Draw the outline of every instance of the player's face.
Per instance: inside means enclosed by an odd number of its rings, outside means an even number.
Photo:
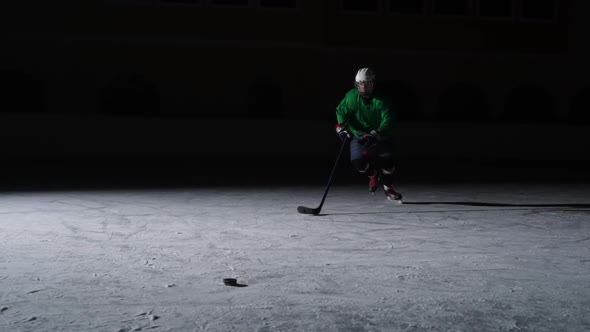
[[[362,82],[357,82],[356,85],[359,92],[363,95],[369,95],[373,92],[374,86],[373,82],[371,81],[360,81]]]

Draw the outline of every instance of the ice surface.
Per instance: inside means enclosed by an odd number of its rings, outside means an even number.
[[[323,186],[244,186],[240,187],[114,190],[17,191],[0,193],[0,331],[443,331],[590,331],[590,187],[573,183],[554,183],[550,186],[501,184],[427,185],[419,184],[399,186],[407,204],[400,205],[387,201],[379,192],[373,198],[362,185],[334,185],[319,216],[297,214],[297,205],[316,207],[321,197]],[[246,287],[225,287],[222,278],[235,278]]]

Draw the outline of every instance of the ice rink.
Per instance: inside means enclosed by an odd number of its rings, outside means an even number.
[[[0,195],[0,331],[407,331],[590,331],[590,188],[587,182],[567,180],[542,183],[537,181],[473,181],[437,182],[400,180],[397,189],[405,195],[403,206],[386,201],[380,191],[374,197],[368,193],[364,179],[337,181],[331,189],[320,216],[297,214],[297,205],[317,206],[324,191],[324,173],[311,181],[262,184],[253,180],[219,186],[207,181],[183,186],[26,186],[4,187]],[[238,287],[224,286],[222,278],[237,278]]]

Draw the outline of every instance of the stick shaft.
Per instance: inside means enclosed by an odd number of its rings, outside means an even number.
[[[334,175],[340,160],[343,151],[349,138],[345,138],[342,143],[340,150],[334,163],[329,179],[324,193],[321,201],[317,209],[317,213],[319,214],[326,198],[330,188],[333,181]]]

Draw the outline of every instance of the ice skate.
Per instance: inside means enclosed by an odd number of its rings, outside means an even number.
[[[387,199],[400,204],[402,203],[402,194],[395,191],[392,187],[385,185],[384,186],[384,192],[387,198]]]

